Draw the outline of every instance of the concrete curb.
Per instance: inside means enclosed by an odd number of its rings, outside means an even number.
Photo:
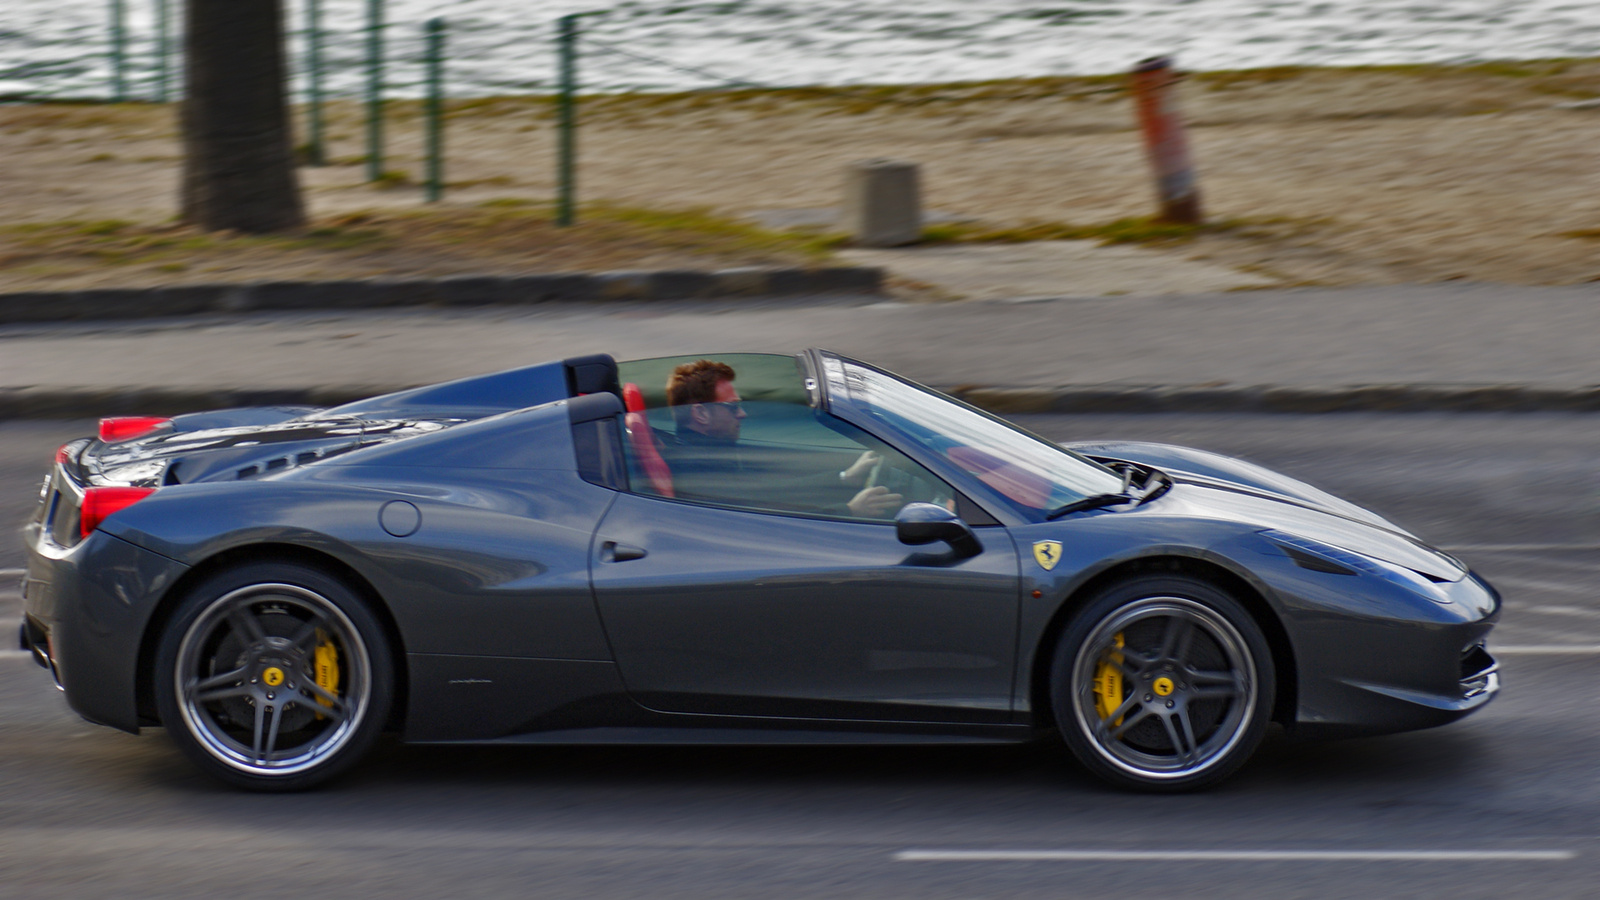
[[[1373,384],[1334,386],[1293,386],[1271,385],[1222,387],[1169,385],[1135,386],[1071,386],[1055,388],[1013,388],[964,385],[945,390],[981,408],[1000,413],[1277,413],[1390,412],[1600,412],[1600,386],[1566,387],[1508,384]]]
[[[1528,385],[1412,385],[1397,384],[1330,387],[1261,386],[1237,388],[1186,386],[1083,386],[1014,388],[966,385],[943,388],[946,392],[998,414],[1053,413],[1075,414],[1136,413],[1190,413],[1473,412],[1600,412],[1600,386],[1569,388]],[[410,385],[347,386],[263,390],[159,388],[100,389],[0,388],[0,419],[61,419],[133,414],[175,414],[233,407],[284,405],[332,406],[414,386]]]
[[[466,276],[434,279],[248,283],[0,294],[0,324],[77,320],[121,319],[282,310],[315,310],[412,306],[461,307],[569,301],[652,301],[834,293],[881,294],[885,273],[882,268],[846,266],[810,269],[749,267],[713,271],[669,270],[506,276]]]

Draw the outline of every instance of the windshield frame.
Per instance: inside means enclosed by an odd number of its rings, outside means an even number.
[[[1054,502],[1038,507],[1014,499],[927,445],[923,439],[873,410],[876,404],[866,397],[856,397],[845,375],[845,367],[857,367],[884,377],[927,397],[931,401],[947,404],[978,417],[984,427],[994,428],[1003,438],[995,443],[998,448],[1015,441],[1019,447],[1037,448],[1038,456],[1070,466],[1087,480],[1103,476],[1104,490],[1096,488],[1083,492],[1051,477],[1053,490],[1073,490],[1075,495],[1056,498],[1065,502],[1100,493],[1116,492],[1124,481],[1116,471],[1007,420],[964,401],[873,364],[825,350],[808,351],[810,377],[820,400],[831,412],[890,441],[895,446],[963,490],[1007,524],[1041,523],[1061,503]],[[924,423],[923,427],[940,434],[937,426]],[[916,418],[903,412],[896,413],[910,421]],[[1010,515],[1000,515],[1002,509]]]

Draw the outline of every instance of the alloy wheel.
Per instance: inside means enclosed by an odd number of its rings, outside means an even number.
[[[1080,644],[1073,664],[1070,687],[1074,725],[1099,760],[1131,781],[1147,784],[1196,780],[1212,768],[1229,764],[1248,735],[1259,732],[1257,661],[1248,641],[1228,618],[1206,604],[1180,596],[1147,596],[1119,606],[1098,621]]]
[[[325,596],[305,587],[281,583],[260,583],[238,587],[208,604],[187,628],[177,649],[172,686],[184,727],[206,753],[225,766],[250,775],[283,777],[311,770],[337,754],[358,733],[371,704],[373,677],[367,643],[349,616]]]

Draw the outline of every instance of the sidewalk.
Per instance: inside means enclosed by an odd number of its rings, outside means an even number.
[[[0,327],[0,418],[87,416],[129,412],[171,413],[219,406],[277,402],[326,403],[579,354],[605,351],[621,358],[737,350],[795,351],[817,345],[866,359],[1000,411],[1600,410],[1600,289],[1447,284],[1391,288],[1273,290],[1151,297],[1037,298],[912,305],[870,297],[765,298],[723,301],[543,305],[447,311],[418,309],[228,315],[112,322]]]
[[[894,274],[966,299],[995,299],[1054,296],[1068,285],[1073,296],[1147,296],[1255,290],[1282,286],[1277,280],[1226,266],[1188,259],[1180,254],[1136,246],[1103,246],[1088,240],[1058,240],[1017,243],[974,244],[939,244],[888,249],[844,249],[837,254],[845,263],[883,268]]]

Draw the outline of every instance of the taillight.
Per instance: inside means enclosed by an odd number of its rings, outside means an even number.
[[[63,445],[55,452],[54,461],[57,465],[67,462],[70,457],[69,451],[70,444]]]
[[[133,417],[108,417],[100,420],[98,434],[100,441],[108,443],[130,440],[148,435],[171,422],[171,418],[159,417]]]
[[[80,535],[86,538],[93,531],[109,516],[131,505],[155,492],[156,488],[144,487],[110,486],[86,487],[80,511]]]

